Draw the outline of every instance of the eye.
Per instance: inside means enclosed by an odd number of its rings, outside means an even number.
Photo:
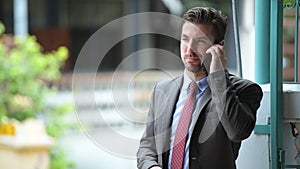
[[[198,39],[195,41],[199,44],[208,44],[210,42],[206,39]]]
[[[187,42],[189,39],[187,37],[183,37],[182,36],[181,41]]]
[[[189,41],[189,37],[187,35],[183,34],[182,33],[181,40],[182,41],[186,42]]]

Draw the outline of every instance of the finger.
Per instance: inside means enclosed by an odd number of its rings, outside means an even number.
[[[225,67],[226,63],[226,59],[224,55],[223,47],[219,45],[217,45],[212,47],[206,52],[208,52],[212,55],[213,59],[213,65],[215,66],[213,66],[212,70],[223,69]]]
[[[221,57],[223,57],[223,50],[219,48],[221,47],[215,47],[214,50],[216,54],[216,56]]]
[[[220,45],[216,44],[212,46],[206,50],[207,55],[209,53],[210,53],[214,50],[218,50],[221,52],[219,53],[223,55],[224,51],[224,47]]]
[[[225,66],[227,61],[224,50],[224,47],[222,46],[216,46],[218,47],[214,48],[214,50],[216,54],[216,56],[220,59],[223,64],[223,66]]]

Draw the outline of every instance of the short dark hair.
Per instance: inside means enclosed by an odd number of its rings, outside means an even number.
[[[222,12],[215,9],[211,7],[195,7],[190,9],[185,13],[183,15],[183,21],[182,25],[186,22],[184,21],[188,21],[194,24],[212,24],[213,28],[212,33],[214,37],[215,42],[213,43],[218,43],[223,40],[224,40],[225,36],[227,30],[228,20],[226,16],[222,14]]]

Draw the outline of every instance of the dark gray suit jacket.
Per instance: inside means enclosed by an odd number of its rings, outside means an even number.
[[[256,84],[248,80],[241,79],[228,73],[227,71],[220,71],[209,74],[208,79],[209,86],[201,98],[200,103],[195,109],[195,122],[191,124],[193,128],[190,145],[190,161],[189,163],[190,169],[236,169],[235,163],[242,140],[247,138],[251,133],[255,125],[256,119],[256,112],[259,107],[262,96],[261,88]],[[160,166],[164,169],[168,169],[168,163],[170,144],[170,136],[173,112],[175,111],[175,107],[183,81],[183,75],[174,79],[162,82],[156,85],[153,91],[147,121],[146,130],[140,142],[140,146],[137,155],[137,164],[139,169],[147,169],[153,166]]]

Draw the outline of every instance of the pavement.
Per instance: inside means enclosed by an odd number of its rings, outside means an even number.
[[[101,127],[91,130],[87,132],[80,131],[76,131],[70,132],[64,136],[60,143],[65,149],[68,153],[68,158],[76,164],[75,169],[114,169],[118,168],[127,169],[136,169],[136,159],[135,154],[137,150],[138,146],[138,142],[143,133],[144,127],[140,126],[123,126],[116,128],[112,129],[116,132],[112,132],[110,127]],[[132,143],[123,142],[123,139],[116,138],[116,135],[129,139]],[[105,139],[105,143],[101,142]]]

